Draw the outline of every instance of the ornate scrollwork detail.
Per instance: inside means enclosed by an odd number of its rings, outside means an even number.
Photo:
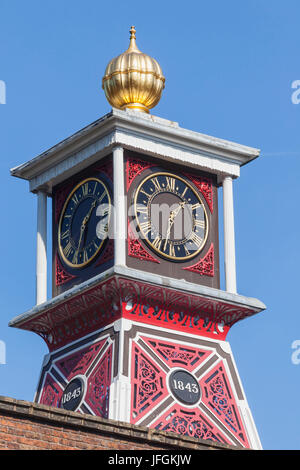
[[[214,247],[213,243],[212,243],[206,255],[195,264],[194,265],[182,268],[182,269],[194,272],[200,275],[208,276],[213,277],[214,275]]]

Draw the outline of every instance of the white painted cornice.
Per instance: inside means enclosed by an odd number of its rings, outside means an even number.
[[[35,192],[42,189],[51,194],[52,187],[98,160],[109,154],[114,146],[119,145],[131,150],[162,158],[168,162],[183,164],[188,167],[216,174],[220,183],[225,176],[239,177],[240,167],[259,156],[260,150],[182,128],[175,122],[130,110],[123,111],[113,108],[111,112],[27,162],[11,169],[11,175],[30,181],[30,191]]]

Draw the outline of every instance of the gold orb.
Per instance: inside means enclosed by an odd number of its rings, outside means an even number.
[[[149,109],[153,108],[159,102],[165,82],[165,78],[162,73],[161,67],[155,59],[141,52],[136,45],[136,31],[133,25],[130,30],[130,43],[129,47],[126,51],[110,61],[106,68],[104,76],[102,80],[102,85],[107,99],[111,106],[121,109],[129,108],[149,113]]]

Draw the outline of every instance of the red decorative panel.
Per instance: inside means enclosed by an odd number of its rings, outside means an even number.
[[[212,214],[213,212],[213,198],[212,183],[210,179],[209,178],[201,177],[197,177],[193,175],[185,173],[185,176],[189,178],[199,191],[201,192],[205,199],[208,205],[211,212]]]
[[[218,419],[224,424],[245,447],[249,447],[249,445],[239,412],[238,408],[236,404],[230,384],[223,364],[219,363],[216,367],[203,377],[200,382],[203,392],[202,402],[203,402],[215,416]]]
[[[61,388],[53,377],[48,373],[46,376],[42,394],[39,402],[42,404],[55,407],[59,407],[60,400],[63,392],[62,388]]]
[[[182,367],[189,371],[193,371],[197,367],[213,353],[211,351],[203,350],[196,347],[176,344],[157,339],[141,337],[150,348],[164,361],[169,368]]]
[[[256,309],[229,302],[223,302],[219,300],[176,290],[166,286],[156,286],[146,282],[121,277],[117,275],[108,279],[104,279],[94,286],[71,297],[66,297],[58,303],[53,302],[32,313],[15,325],[19,328],[35,332],[43,338],[51,351],[69,343],[115,321],[122,316],[135,321],[193,334],[224,340],[228,331],[233,324],[242,319],[257,313]]]
[[[168,431],[196,438],[207,439],[230,444],[240,444],[244,447],[250,447],[243,424],[232,390],[229,379],[226,375],[222,359],[216,359],[216,349],[202,349],[189,343],[185,344],[153,337],[141,336],[132,343],[131,370],[132,397],[131,402],[131,422],[143,425],[145,418],[149,427],[164,431]],[[192,374],[193,380],[198,383],[200,390],[200,401],[191,402],[189,406],[180,401],[172,391],[171,385],[167,386],[167,382],[174,372],[178,370]],[[217,364],[207,372],[208,360],[213,354]]]
[[[123,316],[126,318],[179,331],[188,332],[221,339],[225,339],[229,329],[215,313],[213,308],[209,307],[212,312],[207,313],[207,310],[198,298],[194,308],[191,308],[192,295],[184,295],[177,291],[167,290],[160,287],[136,283],[128,285],[126,281],[120,280],[120,286],[125,294],[122,295],[123,303]]]
[[[95,264],[95,268],[113,259],[114,259],[114,241],[110,239],[109,239],[103,251],[100,255],[99,259],[96,265]]]
[[[212,243],[208,251],[204,257],[194,265],[182,268],[182,269],[198,273],[199,275],[203,275],[213,277],[214,275],[214,248],[213,243]]]
[[[88,379],[88,384],[85,402],[91,409],[95,415],[103,417],[108,419],[109,396],[111,381],[112,357],[112,344],[103,355],[103,356]]]
[[[165,383],[165,373],[134,343],[131,373],[132,399],[131,407],[132,423],[135,423],[143,417],[153,406],[158,404],[167,394],[167,391]]]
[[[64,284],[77,277],[73,275],[72,275],[65,270],[62,266],[57,255],[56,254],[56,259],[55,274],[56,274],[55,278],[56,286],[59,286]]]
[[[154,164],[141,160],[128,157],[126,163],[126,174],[127,192],[133,180],[143,171],[150,167],[154,166]]]
[[[174,404],[171,408],[166,411],[163,415],[158,418],[156,422],[152,423],[151,428],[154,428],[160,431],[174,432],[181,435],[224,443],[231,444],[221,431],[204,417],[198,409],[192,409],[192,410],[183,408],[178,404]]]
[[[127,240],[128,246],[128,255],[132,257],[134,257],[140,260],[153,262],[157,263],[161,262],[158,260],[147,251],[143,246],[131,228],[130,223],[128,223],[128,236]]]
[[[106,340],[104,339],[94,344],[92,344],[85,348],[80,349],[72,354],[65,357],[59,360],[55,363],[56,367],[62,372],[65,378],[69,381],[76,375],[85,375],[86,371],[94,359],[101,350]]]

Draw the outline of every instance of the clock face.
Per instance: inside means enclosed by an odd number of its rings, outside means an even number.
[[[159,172],[147,176],[140,184],[135,194],[134,203],[135,218],[138,232],[147,245],[162,257],[174,261],[185,261],[194,257],[203,249],[208,235],[208,218],[204,204],[200,195],[185,179],[167,172]]]
[[[111,211],[111,199],[107,187],[100,179],[94,178],[87,178],[80,182],[71,192],[66,200],[59,220],[58,241],[59,252],[62,259],[67,265],[73,268],[82,268],[89,264],[99,253],[107,237]]]

